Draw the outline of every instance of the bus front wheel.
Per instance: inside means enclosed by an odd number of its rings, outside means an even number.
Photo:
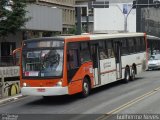
[[[83,98],[88,96],[90,92],[90,84],[88,79],[86,78],[84,78],[82,86],[82,93],[81,94]]]

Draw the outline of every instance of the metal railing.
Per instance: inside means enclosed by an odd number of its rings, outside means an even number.
[[[19,73],[19,66],[0,66],[0,99],[16,95],[20,93],[20,88]],[[8,65],[13,65],[10,63],[8,64],[7,62]]]

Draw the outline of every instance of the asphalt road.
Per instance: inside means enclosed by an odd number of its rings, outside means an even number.
[[[29,120],[36,119],[41,120],[48,119],[46,120],[54,119],[58,120],[65,119],[74,119],[72,120],[79,119],[96,119],[94,120],[108,119],[107,115],[118,114],[145,114],[149,113],[154,114],[160,114],[160,77],[160,71],[147,71],[139,75],[137,79],[126,84],[122,82],[117,82],[98,88],[94,89],[89,97],[81,99],[79,95],[69,96],[52,97],[51,99],[44,99],[41,97],[35,97],[29,96],[0,106],[0,114],[2,114],[2,118],[9,117],[17,117],[23,120],[31,119]],[[8,116],[11,114],[12,116]]]

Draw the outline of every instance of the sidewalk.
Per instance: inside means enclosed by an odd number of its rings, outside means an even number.
[[[5,104],[5,103],[13,101],[21,98],[22,97],[26,97],[24,96],[23,96],[20,94],[17,95],[5,98],[0,98],[0,106],[1,104]]]

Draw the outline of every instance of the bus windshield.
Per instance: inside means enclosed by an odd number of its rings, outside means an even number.
[[[63,54],[63,49],[55,48],[57,49],[53,48],[55,49],[36,50],[23,50],[22,59],[23,77],[55,77],[62,76]]]

